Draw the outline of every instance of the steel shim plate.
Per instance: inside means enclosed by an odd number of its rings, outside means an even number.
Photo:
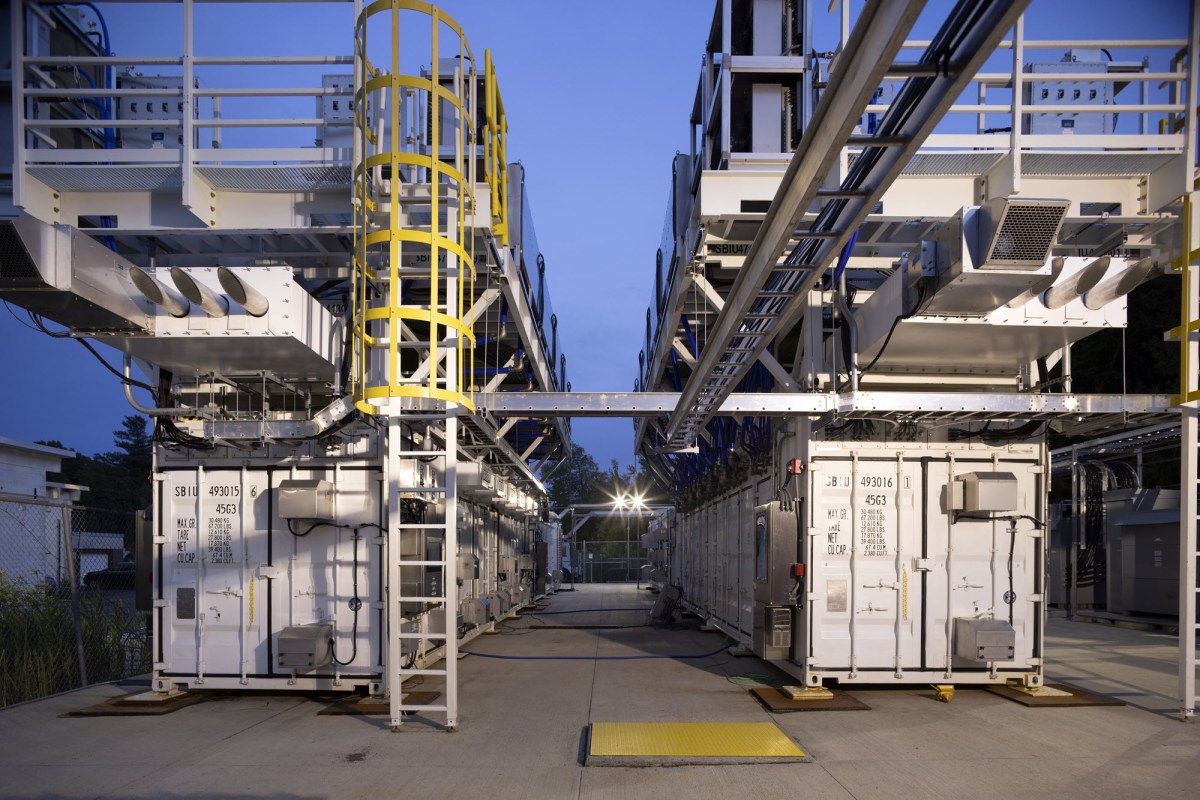
[[[804,757],[805,753],[772,723],[591,723],[590,756],[739,757]]]

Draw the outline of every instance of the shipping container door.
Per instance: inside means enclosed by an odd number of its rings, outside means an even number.
[[[919,631],[920,585],[913,577],[913,558],[919,551],[921,532],[919,509],[920,464],[893,456],[856,459],[820,460],[810,470],[809,592],[812,597],[808,605],[810,649],[814,669],[891,673],[920,666]]]

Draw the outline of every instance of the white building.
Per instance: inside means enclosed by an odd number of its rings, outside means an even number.
[[[62,533],[64,518],[61,506],[29,501],[43,501],[75,503],[87,488],[48,480],[48,474],[59,472],[63,460],[75,457],[74,451],[0,437],[0,571],[7,579],[38,583],[62,580],[68,573]],[[81,552],[81,575],[93,569],[101,569],[109,563],[109,552],[95,553]]]

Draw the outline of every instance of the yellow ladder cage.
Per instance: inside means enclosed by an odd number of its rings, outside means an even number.
[[[480,99],[475,59],[459,23],[430,4],[413,0],[378,0],[365,6],[356,22],[355,57],[353,205],[354,213],[354,266],[351,387],[357,408],[375,415],[389,398],[408,398],[405,408],[434,411],[440,403],[456,404],[474,412],[474,388],[471,378],[475,340],[468,313],[475,296],[476,227],[486,227],[501,244],[507,245],[507,166],[504,160],[507,125],[488,53],[483,83],[485,97]],[[414,24],[429,28],[429,62],[416,76],[401,71],[401,33],[409,36]],[[386,26],[390,34],[390,66],[385,70],[373,65],[368,55],[368,30]],[[489,219],[476,221],[476,179],[481,170],[489,190]],[[479,153],[474,115],[483,110],[483,153]]]

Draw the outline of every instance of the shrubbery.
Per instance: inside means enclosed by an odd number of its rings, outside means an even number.
[[[80,687],[79,671],[70,598],[41,585],[31,585],[22,580],[12,581],[0,570],[0,707]],[[88,681],[92,683],[109,681],[148,671],[150,667],[143,622],[136,612],[117,602],[107,602],[103,592],[81,589],[79,606]]]

